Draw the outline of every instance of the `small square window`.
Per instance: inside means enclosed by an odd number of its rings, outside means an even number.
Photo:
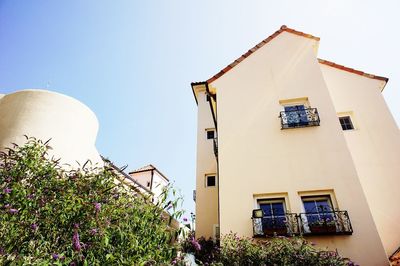
[[[207,130],[207,139],[214,139],[215,137],[215,131],[213,130]]]
[[[215,187],[216,185],[216,176],[214,175],[207,175],[206,178],[206,187]]]
[[[342,116],[344,117],[339,117],[339,120],[343,130],[350,130],[354,129],[354,127],[351,120],[350,116]]]

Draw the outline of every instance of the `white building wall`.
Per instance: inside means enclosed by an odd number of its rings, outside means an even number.
[[[23,90],[0,97],[0,149],[8,147],[13,143],[20,145],[24,144],[26,141],[25,135],[46,141],[51,139],[50,146],[54,149],[50,151],[50,156],[54,156],[61,159],[61,163],[69,164],[73,167],[78,167],[77,161],[82,165],[88,160],[103,167],[103,162],[96,149],[95,144],[98,128],[98,122],[94,113],[85,105],[73,98],[54,92],[43,90]]]
[[[369,78],[347,72],[321,64],[321,69],[333,100],[338,115],[350,116],[356,129],[343,131],[369,205],[387,254],[391,255],[400,245],[400,194],[398,190],[398,185],[400,181],[400,133],[397,125],[387,106],[381,93],[384,81]]]
[[[206,187],[206,175],[211,174],[217,174],[217,165],[213,149],[213,139],[207,139],[206,129],[214,128],[214,125],[210,109],[209,103],[206,96],[204,84],[197,88],[198,110],[197,141],[196,188],[196,238],[202,237],[209,238],[214,236],[215,231],[215,227],[218,223],[218,176],[217,179],[217,186],[213,187]]]
[[[362,265],[387,265],[388,261],[361,186],[353,161],[336,115],[336,111],[321,72],[315,53],[316,41],[284,32],[280,34],[221,77],[209,85],[217,90],[217,107],[219,150],[220,214],[220,226],[223,235],[231,231],[248,236],[252,235],[251,211],[255,208],[254,199],[259,195],[287,193],[288,202],[287,207],[289,212],[300,213],[304,211],[300,195],[304,192],[333,191],[337,205],[342,210],[348,210],[354,231],[352,236],[309,237],[321,247],[337,250],[345,257],[350,257]],[[283,110],[280,100],[307,97],[311,106],[318,108],[321,120],[321,126],[317,127],[281,130],[280,125],[279,112]]]

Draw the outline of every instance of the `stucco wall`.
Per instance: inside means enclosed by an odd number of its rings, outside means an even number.
[[[50,152],[50,156],[54,156],[61,159],[61,163],[69,164],[73,167],[78,167],[77,161],[82,165],[88,160],[103,167],[103,162],[96,149],[95,144],[98,128],[98,122],[96,116],[89,108],[73,98],[54,92],[42,90],[23,90],[0,97],[0,150],[9,147],[13,142],[20,145],[26,142],[24,135],[37,138],[46,141],[51,138],[50,146],[53,148]]]
[[[398,188],[400,177],[400,132],[382,96],[381,91],[384,82],[339,70],[325,65],[320,65],[338,114],[344,112],[351,116],[355,129],[343,131],[371,210],[386,251],[389,256],[400,246],[400,195]]]
[[[198,92],[198,118],[197,141],[197,153],[196,186],[196,237],[204,236],[204,237],[208,238],[213,236],[213,226],[218,223],[218,187],[206,187],[205,182],[206,174],[216,174],[217,170],[216,166],[216,162],[213,150],[213,140],[207,138],[206,133],[206,129],[215,127],[212,118],[209,104],[206,100],[204,88]]]
[[[217,90],[217,107],[219,148],[220,222],[221,233],[237,232],[241,235],[252,236],[251,212],[255,208],[254,199],[257,195],[271,193],[287,193],[288,202],[287,207],[289,212],[299,213],[304,212],[300,192],[323,191],[333,190],[339,209],[348,211],[354,230],[353,236],[310,237],[319,246],[338,250],[343,256],[352,258],[362,265],[384,265],[388,263],[382,244],[375,226],[344,136],[337,118],[336,111],[324,80],[314,52],[315,41],[285,32],[279,35],[269,43],[258,50],[210,85]],[[321,126],[316,127],[281,130],[279,112],[284,110],[279,101],[307,96],[311,107],[317,107],[320,115]]]

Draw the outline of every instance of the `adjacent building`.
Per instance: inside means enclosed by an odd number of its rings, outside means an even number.
[[[89,160],[95,165],[102,167],[103,162],[95,146],[99,124],[95,114],[85,105],[79,101],[71,97],[58,93],[46,90],[41,90],[27,89],[4,95],[0,95],[0,151],[14,143],[21,145],[27,141],[25,136],[34,137],[43,141],[51,140],[50,145],[53,149],[49,150],[50,155],[60,159],[61,163],[75,168]]]
[[[129,176],[143,187],[149,190],[153,194],[155,199],[161,196],[163,192],[165,187],[167,187],[169,183],[169,179],[154,166],[150,164],[130,172],[129,171]]]
[[[399,130],[381,94],[389,79],[343,66],[317,57],[320,38],[282,26],[279,30],[251,49],[206,82],[191,83],[198,109],[196,192],[196,237],[204,236],[217,238],[232,231],[244,236],[265,237],[276,235],[302,235],[323,247],[333,250],[337,249],[341,255],[348,257],[363,265],[388,265],[390,257],[400,245],[400,193],[396,190],[400,179],[400,137]]]

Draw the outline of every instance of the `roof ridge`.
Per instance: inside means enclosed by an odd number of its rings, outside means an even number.
[[[325,65],[343,70],[348,72],[366,77],[373,79],[381,80],[386,82],[387,83],[389,79],[385,77],[367,73],[362,71],[358,70],[338,64],[334,63],[334,62],[323,59],[318,58],[318,62]]]
[[[169,178],[168,178],[156,167],[152,164],[147,164],[149,165],[146,165],[135,170],[129,172],[129,174],[132,174],[140,172],[145,172],[154,170],[156,171],[164,178],[168,181],[169,181]]]
[[[231,63],[215,75],[207,80],[207,83],[210,83],[214,81],[223,75],[234,67],[241,62],[246,58],[259,49],[269,42],[281,33],[285,31],[296,35],[312,39],[318,41],[321,39],[318,37],[314,36],[310,34],[304,33],[288,27],[286,25],[282,25],[279,30],[260,42],[256,45]]]

